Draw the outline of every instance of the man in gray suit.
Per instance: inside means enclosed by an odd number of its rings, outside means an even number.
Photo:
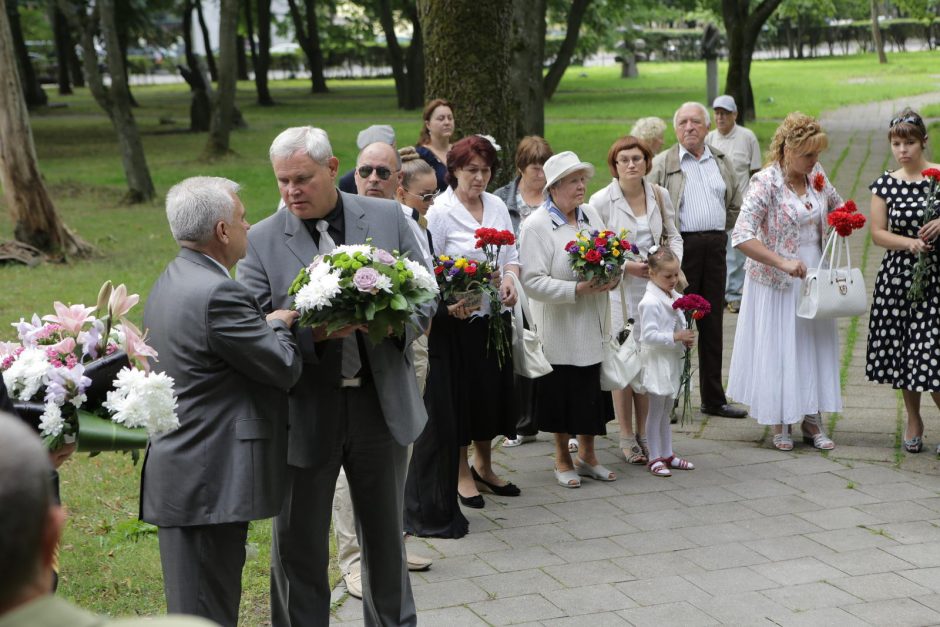
[[[345,470],[353,503],[359,515],[358,528],[362,555],[364,618],[367,625],[416,625],[416,615],[405,559],[402,532],[403,489],[407,447],[423,430],[427,416],[417,389],[409,345],[427,326],[435,304],[425,304],[402,339],[390,337],[374,346],[355,324],[327,336],[323,327],[298,330],[297,337],[304,363],[301,379],[290,395],[289,477],[288,494],[281,514],[276,518],[272,554],[272,614],[274,627],[328,626],[330,599],[327,571],[332,496],[341,465]],[[264,311],[290,306],[289,288],[299,270],[337,245],[366,243],[421,259],[421,248],[398,203],[339,192],[335,187],[338,165],[325,132],[312,126],[286,129],[274,140],[269,153],[285,207],[259,223],[250,233],[248,254],[238,266],[238,277],[258,299]]]
[[[298,313],[284,310],[274,311],[265,316],[255,298],[228,273],[246,251],[249,225],[234,182],[217,177],[194,177],[177,184],[167,194],[166,208],[171,230],[181,249],[153,286],[147,301],[143,322],[160,357],[155,369],[174,378],[181,428],[150,440],[142,472],[140,518],[157,526],[168,612],[201,615],[226,626],[237,624],[248,522],[277,515],[283,501],[287,467],[287,391],[298,379],[302,366],[290,327]]]

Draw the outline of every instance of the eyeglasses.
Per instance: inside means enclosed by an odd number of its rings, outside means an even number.
[[[363,165],[356,170],[361,178],[366,179],[370,177],[373,172],[375,172],[379,178],[384,181],[389,179],[393,171],[383,166],[375,167],[368,165]]]
[[[904,123],[911,124],[918,127],[923,124],[922,120],[918,117],[911,116],[899,117],[901,116],[893,118],[889,124],[889,129],[899,124]]]
[[[636,156],[618,158],[616,162],[620,165],[628,165],[629,163],[638,164],[645,160],[645,156],[641,155]]]
[[[440,191],[436,191],[432,193],[422,194],[416,194],[411,192],[407,190],[403,190],[408,194],[412,196],[421,200],[426,203],[430,203],[434,200],[440,195]]]

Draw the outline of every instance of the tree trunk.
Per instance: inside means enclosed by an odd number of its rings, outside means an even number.
[[[258,55],[255,67],[255,80],[258,104],[264,106],[273,106],[275,103],[270,93],[268,85],[268,71],[270,67],[271,23],[271,0],[257,0],[258,34]]]
[[[513,0],[513,17],[511,27],[511,49],[512,61],[510,82],[513,88],[513,96],[518,122],[517,134],[520,138],[526,135],[544,135],[544,104],[545,96],[542,72],[546,31],[546,23],[545,18],[547,6],[546,0]]]
[[[405,62],[409,79],[409,91],[403,108],[407,110],[421,109],[424,103],[425,79],[424,46],[422,30],[415,2],[406,3],[405,13],[412,25],[412,37],[411,42],[407,50]]]
[[[751,62],[760,31],[766,21],[783,0],[763,0],[751,11],[751,0],[722,0],[722,13],[728,40],[728,68],[726,78],[725,93],[733,96],[738,104],[738,123],[743,124],[750,120],[755,119],[754,100],[749,77]]]
[[[512,177],[517,133],[515,116],[506,114],[513,108],[511,77],[511,43],[512,4],[504,0],[451,0],[444,2],[433,0],[418,0],[418,10],[423,32],[426,66],[426,97],[431,98],[441,97],[458,104],[456,119],[456,135],[463,136],[473,133],[491,134],[503,148],[499,154],[501,168],[494,174],[491,186],[500,186]]]
[[[249,80],[247,57],[245,51],[245,36],[236,33],[236,42],[235,46],[236,58],[236,73],[237,79],[246,81]]]
[[[66,20],[65,38],[67,42],[67,60],[69,67],[69,71],[73,86],[79,88],[85,88],[84,72],[82,66],[82,62],[78,55],[72,31],[68,26],[68,20]],[[57,8],[57,12],[61,14],[61,10]]]
[[[558,86],[570,62],[578,41],[580,28],[584,15],[591,0],[573,0],[571,7],[568,14],[566,36],[557,55],[544,79],[544,90],[545,98],[550,100]]]
[[[311,93],[327,93],[328,91],[324,75],[324,64],[317,23],[316,10],[316,0],[304,0],[305,10],[305,16],[301,15],[296,0],[288,0],[291,15],[295,28],[297,42],[304,51],[311,74]]]
[[[128,101],[131,107],[138,107],[139,105],[130,90],[129,81],[128,45],[128,34],[126,29],[122,29],[117,33],[122,62],[124,82],[127,88],[127,95]]]
[[[201,0],[195,0],[195,7],[197,11],[198,21],[202,36],[207,64],[211,81],[218,82],[218,73],[214,55],[212,51],[210,35],[204,16]]]
[[[27,107],[32,108],[47,105],[48,98],[37,79],[34,68],[29,56],[22,30],[19,14],[17,0],[6,0],[5,11],[11,33],[12,48],[14,52],[23,92]]]
[[[386,45],[389,62],[391,66],[397,95],[398,107],[404,109],[410,92],[410,78],[406,73],[404,54],[398,42],[395,27],[393,14],[390,0],[377,0],[376,5],[379,21],[386,39]]]
[[[71,233],[59,217],[39,171],[29,119],[18,71],[9,19],[7,0],[0,0],[0,177],[7,206],[14,224],[15,238],[54,256],[85,255],[93,251],[89,245]]]
[[[236,47],[239,6],[239,0],[220,0],[219,55],[220,61],[218,87],[212,98],[212,115],[208,141],[205,152],[208,157],[213,158],[222,156],[230,152],[229,139],[234,119],[234,106],[237,83]]]
[[[204,132],[209,131],[211,110],[208,93],[208,84],[197,56],[194,51],[192,39],[192,14],[194,9],[193,0],[185,0],[182,17],[182,32],[184,43],[184,50],[187,66],[186,68],[180,67],[181,74],[189,85],[191,90],[190,119],[190,132]]]
[[[100,107],[108,114],[116,133],[129,190],[125,197],[125,202],[134,203],[152,200],[155,194],[138,129],[130,105],[124,71],[115,23],[114,0],[97,0],[91,14],[86,14],[83,8],[77,8],[68,0],[58,0],[59,6],[68,19],[73,31],[80,34],[83,51],[94,50],[95,37],[99,30],[105,48],[111,83],[110,88],[105,88],[98,66],[98,60],[95,54],[83,54],[85,73],[89,88]]]
[[[58,91],[60,95],[69,95],[73,93],[71,84],[69,58],[68,52],[71,41],[68,35],[69,29],[65,17],[53,3],[48,8],[53,29],[53,34],[57,63],[57,75]]]
[[[870,9],[872,36],[874,47],[877,52],[880,65],[888,63],[884,48],[884,43],[878,19],[878,9],[876,0],[870,0]]]

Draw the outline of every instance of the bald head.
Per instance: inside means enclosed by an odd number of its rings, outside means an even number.
[[[389,144],[382,142],[377,142],[368,145],[361,151],[357,159],[355,178],[358,195],[389,199],[394,199],[401,177],[401,159],[399,153]]]

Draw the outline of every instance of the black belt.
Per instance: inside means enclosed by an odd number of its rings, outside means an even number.
[[[696,236],[705,236],[724,235],[727,233],[723,230],[709,230],[707,231],[702,231],[680,232],[680,234],[683,238],[687,237]]]

